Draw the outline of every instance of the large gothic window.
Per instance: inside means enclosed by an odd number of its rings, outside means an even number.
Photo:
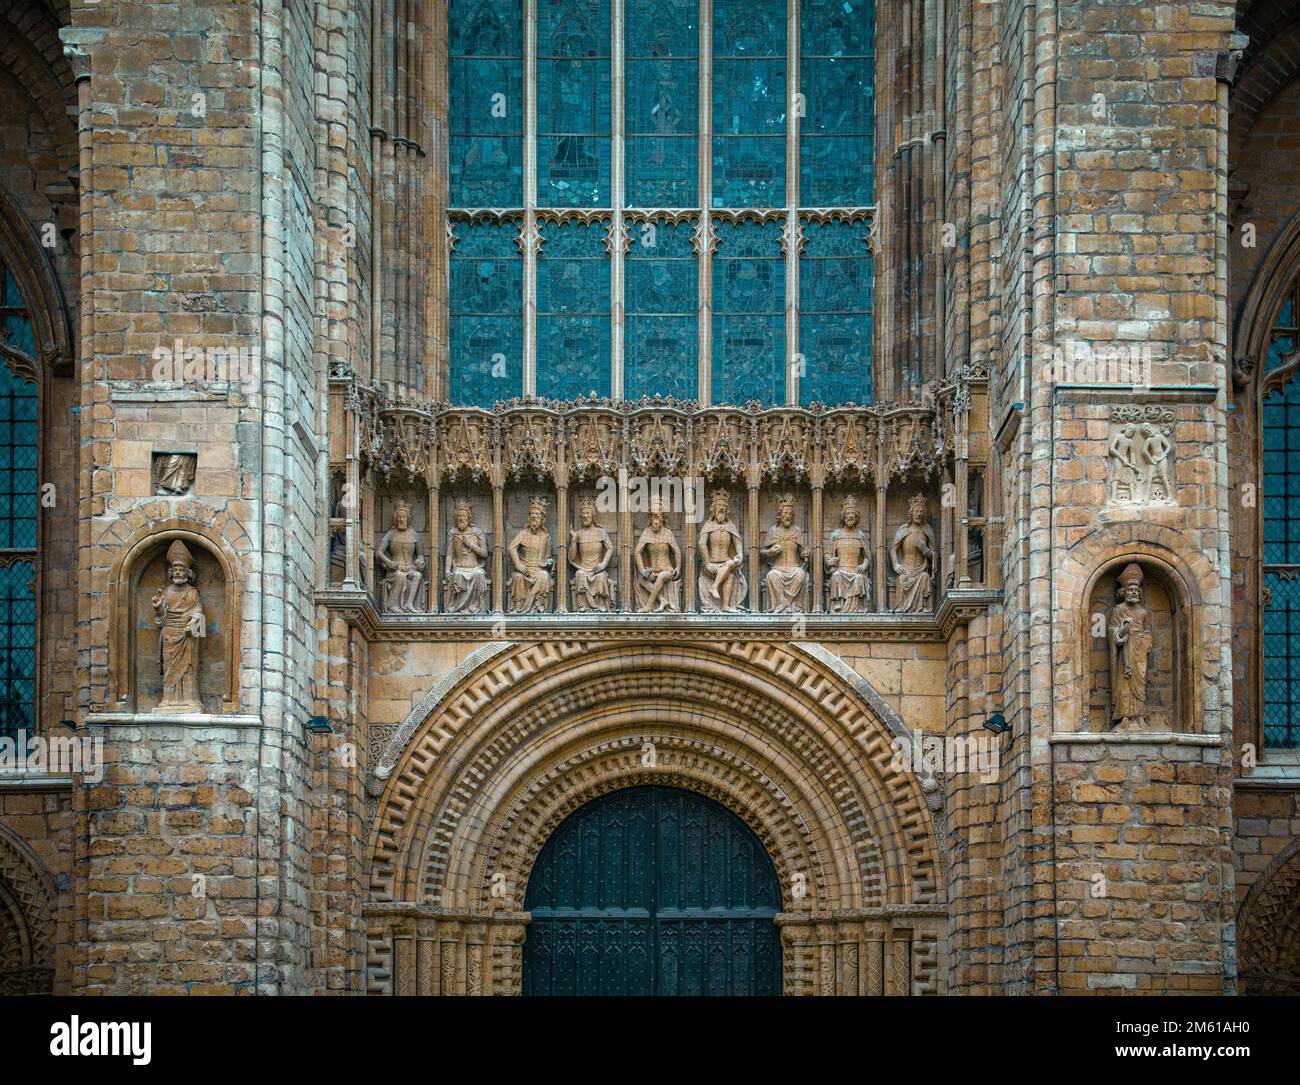
[[[521,394],[567,399],[590,394],[620,398],[666,395],[717,404],[871,403],[872,399],[872,227],[875,17],[873,0],[451,0],[449,7],[450,402],[485,405]]]
[[[8,269],[0,263],[0,737],[15,737],[20,730],[30,734],[34,729],[36,638],[35,560],[37,545],[37,459],[38,409],[34,335],[26,305]]]
[[[1296,279],[1272,332],[1262,385],[1262,471],[1263,583],[1265,602],[1262,627],[1263,677],[1263,726],[1265,747],[1300,748],[1300,517],[1295,514],[1300,505],[1300,367],[1300,279]]]

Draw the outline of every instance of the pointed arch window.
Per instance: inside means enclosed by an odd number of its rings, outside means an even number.
[[[451,265],[448,399],[483,406],[521,394],[567,399],[594,393],[623,399],[659,394],[709,403],[832,404],[872,402],[872,266],[875,0],[449,0],[449,213]],[[516,294],[485,296],[508,282]]]
[[[35,337],[29,310],[8,267],[0,262],[0,737],[16,737],[19,732],[33,733],[35,721],[36,645],[37,612],[36,585],[39,405]]]
[[[1264,604],[1261,629],[1264,745],[1275,748],[1300,748],[1300,514],[1300,414],[1300,276],[1289,290],[1270,335],[1261,388],[1262,517],[1263,541],[1262,593]]]

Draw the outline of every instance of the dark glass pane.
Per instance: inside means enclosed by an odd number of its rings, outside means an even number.
[[[800,205],[809,207],[862,206],[871,203],[873,188],[874,79],[874,4],[867,0],[800,0],[801,43],[800,85],[803,101],[799,129],[800,153]]]
[[[600,207],[609,205],[611,79],[610,58],[610,9],[608,0],[539,0],[537,8],[537,189],[539,206],[574,207]]]
[[[1265,746],[1277,748],[1300,748],[1300,579],[1293,574],[1281,575],[1266,570],[1263,583],[1270,594],[1263,630],[1264,696],[1263,718]]]
[[[782,222],[740,223],[717,222],[718,241],[713,264],[713,333],[712,402],[741,405],[752,399],[768,405],[785,402],[784,259],[781,249]]]
[[[34,729],[34,684],[35,662],[34,637],[36,609],[32,588],[34,583],[34,566],[31,561],[22,560],[0,567],[0,737],[15,737],[20,730],[30,734]]]
[[[449,195],[453,207],[517,207],[523,204],[523,81],[522,8],[511,0],[451,0],[449,11]]]
[[[787,106],[785,4],[767,0],[715,0],[713,7],[713,203],[714,207],[778,206],[785,202],[785,133]]]
[[[1265,561],[1276,564],[1300,564],[1300,538],[1294,528],[1300,521],[1295,512],[1300,505],[1300,382],[1293,378],[1285,386],[1270,393],[1263,403],[1263,487],[1262,502]]]
[[[571,399],[581,395],[610,395],[610,330],[611,316],[609,255],[604,244],[609,225],[604,221],[590,224],[545,222],[541,226],[542,245],[537,262],[537,395],[548,398]]]
[[[698,264],[692,242],[695,226],[690,223],[673,224],[632,222],[627,226],[632,243],[625,262],[624,396],[630,400],[655,394],[693,399],[697,393],[697,358]]]
[[[37,390],[35,384],[21,379],[0,360],[0,457],[0,548],[34,549],[36,545],[37,481],[36,471],[37,461]]]
[[[847,403],[869,404],[873,401],[872,340],[872,266],[866,243],[867,223],[804,224],[805,245],[800,260],[799,283],[800,311],[799,353],[804,361],[800,375],[800,401],[804,406],[818,400],[828,405]]]
[[[450,262],[450,366],[449,399],[454,404],[490,406],[494,402],[518,395],[522,392],[522,260],[517,245],[520,226],[515,222],[500,223],[454,223],[456,243]]]

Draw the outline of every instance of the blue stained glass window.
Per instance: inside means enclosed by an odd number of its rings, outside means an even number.
[[[695,228],[693,223],[628,222],[628,230],[632,243],[625,260],[624,395],[628,400],[658,394],[690,399],[697,397],[697,361],[698,264],[692,241]]]
[[[35,572],[32,560],[19,560],[0,566],[0,737],[15,737],[20,730],[31,735],[35,728],[34,714],[36,606],[33,590]]]
[[[1300,290],[1300,279],[1292,287],[1292,294],[1284,302],[1271,334],[1269,349],[1264,368],[1264,372],[1269,372],[1290,361],[1296,350],[1297,339],[1300,335],[1300,329],[1296,322],[1296,291]]]
[[[523,263],[517,244],[519,223],[455,222],[454,229],[456,243],[450,258],[450,367],[449,398],[452,403],[487,406],[522,393],[522,345]]]
[[[805,99],[799,127],[800,181],[800,205],[809,207],[864,206],[871,202],[873,185],[874,75],[875,16],[873,0],[801,0],[800,89]]]
[[[868,225],[863,222],[804,223],[805,246],[800,259],[799,292],[799,350],[804,363],[799,379],[800,401],[805,406],[816,400],[829,405],[847,403],[872,403],[872,266],[866,240]]]
[[[786,48],[786,4],[781,0],[713,0],[713,206],[718,207],[781,206],[785,200]]]
[[[639,207],[688,207],[697,205],[698,48],[697,0],[656,0],[626,5],[625,62],[625,203]]]
[[[572,207],[608,207],[610,201],[611,21],[609,0],[537,0],[537,197],[539,206]]]
[[[1300,507],[1300,382],[1293,378],[1283,388],[1272,391],[1263,401],[1262,447],[1264,476],[1263,501],[1264,561],[1269,564],[1300,564],[1300,518],[1295,511]]]
[[[609,224],[603,221],[589,224],[575,222],[541,223],[542,245],[537,264],[537,395],[547,398],[570,399],[594,393],[603,396],[610,395],[610,358],[611,312],[609,255],[604,244]]]
[[[523,202],[523,134],[524,128],[522,8],[512,0],[450,0],[449,83],[449,190],[452,207],[520,207]]]
[[[713,332],[712,399],[715,404],[742,405],[752,398],[768,405],[785,402],[784,316],[785,270],[781,242],[783,223],[719,222],[715,224],[718,240],[713,259]]]
[[[1277,748],[1300,748],[1300,577],[1266,570],[1263,583],[1271,598],[1263,613],[1263,725],[1265,746]]]

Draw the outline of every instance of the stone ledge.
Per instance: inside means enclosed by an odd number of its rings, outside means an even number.
[[[1147,386],[1112,384],[1061,383],[1053,386],[1056,399],[1065,401],[1140,403],[1213,403],[1217,400],[1218,388],[1212,385],[1159,385]]]
[[[67,775],[53,775],[42,773],[32,773],[12,772],[10,773],[0,773],[0,793],[8,791],[35,792],[58,791],[70,791],[74,784],[74,777]]]
[[[260,728],[264,725],[260,716],[248,714],[234,714],[220,715],[201,713],[89,713],[83,718],[86,725],[116,725],[139,726],[175,725],[191,727]]]
[[[1219,746],[1222,741],[1221,736],[1180,732],[1130,732],[1112,733],[1082,732],[1054,732],[1048,740],[1053,744],[1115,744],[1120,745],[1135,744],[1148,745],[1153,744],[1199,746]]]

